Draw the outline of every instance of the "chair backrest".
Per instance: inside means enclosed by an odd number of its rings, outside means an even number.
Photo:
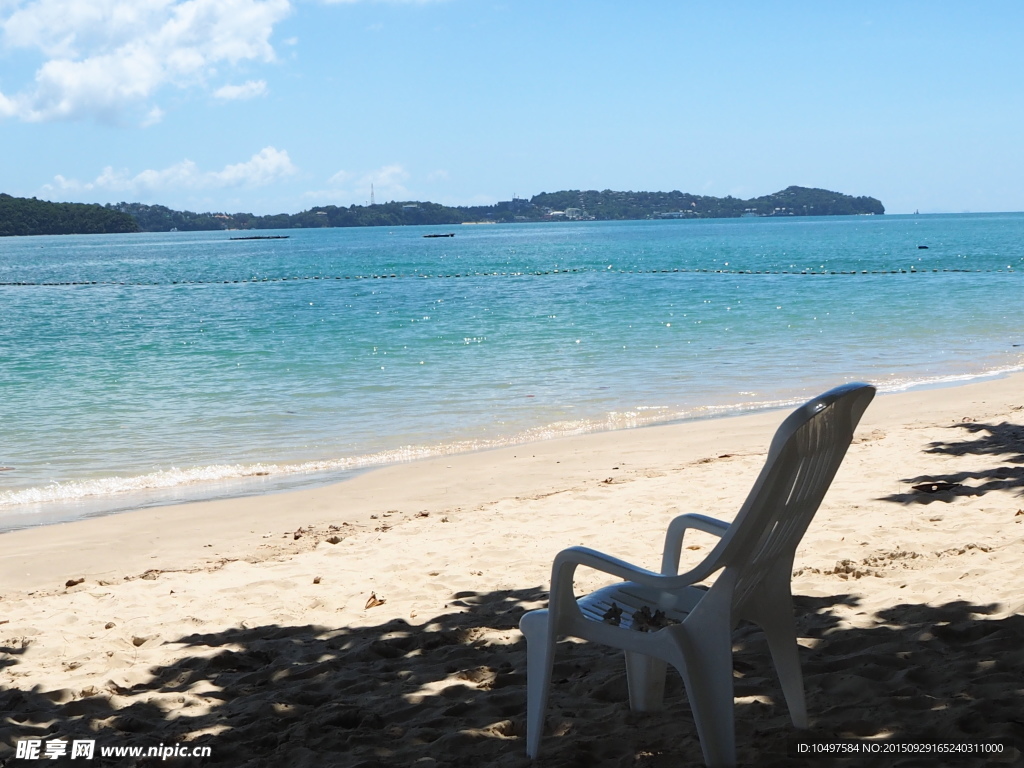
[[[744,606],[764,580],[780,568],[791,570],[795,551],[830,485],[850,445],[856,426],[875,393],[875,388],[866,384],[848,384],[831,390],[801,406],[782,423],[773,440],[763,469],[730,528],[718,546],[718,565],[735,571],[732,603],[734,615],[742,615]]]

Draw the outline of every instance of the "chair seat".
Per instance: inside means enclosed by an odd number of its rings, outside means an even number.
[[[642,631],[659,631],[661,627],[651,627],[643,620],[637,622],[633,617],[646,607],[652,617],[657,611],[662,611],[666,620],[665,625],[680,624],[706,593],[706,587],[688,586],[677,590],[667,591],[644,586],[633,582],[622,582],[598,590],[577,600],[581,613],[588,619],[616,626],[615,622],[605,618],[616,607],[621,610],[617,626],[625,630],[638,631],[645,625],[649,628]]]

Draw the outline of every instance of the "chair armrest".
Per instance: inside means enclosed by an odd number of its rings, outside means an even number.
[[[706,561],[685,574],[675,575],[665,575],[635,566],[625,561],[585,547],[572,547],[558,552],[553,563],[549,607],[556,610],[575,607],[575,594],[573,588],[573,580],[576,569],[581,565],[649,587],[668,590],[681,588],[705,579],[718,569]]]
[[[700,514],[686,514],[675,517],[670,523],[667,530],[663,554],[661,571],[663,575],[672,576],[677,575],[684,535],[687,529],[695,529],[721,537],[729,528],[731,524]]]
[[[556,583],[568,580],[569,587],[577,566],[581,565],[631,581],[642,581],[647,577],[661,578],[660,574],[633,565],[623,560],[586,547],[571,547],[558,553],[555,558],[552,571],[552,589]]]

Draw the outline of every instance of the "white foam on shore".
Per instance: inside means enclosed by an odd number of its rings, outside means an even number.
[[[112,499],[132,494],[168,493],[167,503],[174,503],[173,492],[191,488],[190,500],[205,498],[202,487],[240,481],[280,479],[305,475],[328,474],[333,481],[339,473],[442,456],[492,449],[577,435],[701,419],[726,417],[746,413],[794,406],[805,401],[810,394],[780,399],[752,399],[748,401],[675,410],[667,406],[639,406],[626,410],[608,412],[602,420],[567,420],[527,429],[506,437],[483,440],[462,440],[425,446],[408,446],[356,456],[302,462],[213,465],[161,470],[134,476],[118,476],[56,482],[47,485],[0,492],[0,510],[17,514],[20,508],[31,505],[34,512],[51,505],[94,499]],[[918,388],[952,386],[1024,371],[1024,364],[972,374],[962,374],[921,379],[897,379],[877,383],[880,392],[893,393]],[[244,495],[244,486],[238,484],[230,495]]]
[[[291,463],[268,463],[215,465],[166,469],[134,476],[118,476],[56,482],[41,486],[0,492],[0,510],[29,505],[35,506],[159,491],[175,491],[185,488],[218,483],[326,473],[335,474],[348,471],[414,461],[426,458],[485,450],[595,432],[634,428],[672,421],[710,417],[780,406],[786,403],[763,401],[730,406],[700,408],[679,412],[660,406],[641,406],[628,410],[609,412],[603,420],[566,420],[524,430],[510,436],[484,440],[462,440],[425,446],[407,446],[357,456]]]
[[[903,392],[913,389],[937,388],[996,378],[1024,371],[1024,363],[1015,365],[997,368],[977,373],[969,373],[939,376],[922,379],[901,379],[880,383],[878,387],[879,391],[885,393]]]

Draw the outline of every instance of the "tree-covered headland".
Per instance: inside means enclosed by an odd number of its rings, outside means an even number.
[[[46,202],[0,195],[0,235],[93,233],[106,232],[244,230],[372,226],[451,225],[473,222],[511,223],[568,220],[619,220],[849,215],[884,214],[882,202],[872,197],[855,197],[821,189],[792,186],[777,193],[745,200],[729,196],[721,198],[678,192],[636,192],[573,190],[538,194],[529,199],[517,198],[487,206],[446,206],[429,202],[407,201],[359,206],[319,206],[295,214],[255,215],[248,213],[199,213],[173,210],[164,206],[122,202],[104,206]]]
[[[763,217],[884,214],[884,208],[880,201],[871,197],[855,197],[822,189],[791,186],[773,194],[745,200],[728,196],[723,198],[695,195],[678,191],[666,192],[569,191],[536,194],[530,202],[535,206],[545,209],[580,212],[586,217],[601,220],[619,220],[657,218],[733,218],[747,216],[759,216]]]
[[[472,222],[512,223],[557,220],[634,220],[668,218],[732,218],[746,216],[802,216],[884,214],[884,206],[873,197],[855,197],[825,190],[792,186],[777,193],[747,200],[730,197],[721,198],[678,192],[633,192],[572,190],[534,195],[530,200],[518,198],[488,206],[446,206],[430,202],[406,201],[360,206],[318,206],[299,213],[258,216],[248,213],[196,213],[134,203],[121,203],[110,207],[133,216],[143,231],[231,229],[276,229],[365,226],[450,225]]]
[[[32,198],[18,198],[5,194],[0,194],[0,236],[123,233],[137,232],[140,228],[135,219],[127,214],[102,205],[70,203],[53,203]]]

